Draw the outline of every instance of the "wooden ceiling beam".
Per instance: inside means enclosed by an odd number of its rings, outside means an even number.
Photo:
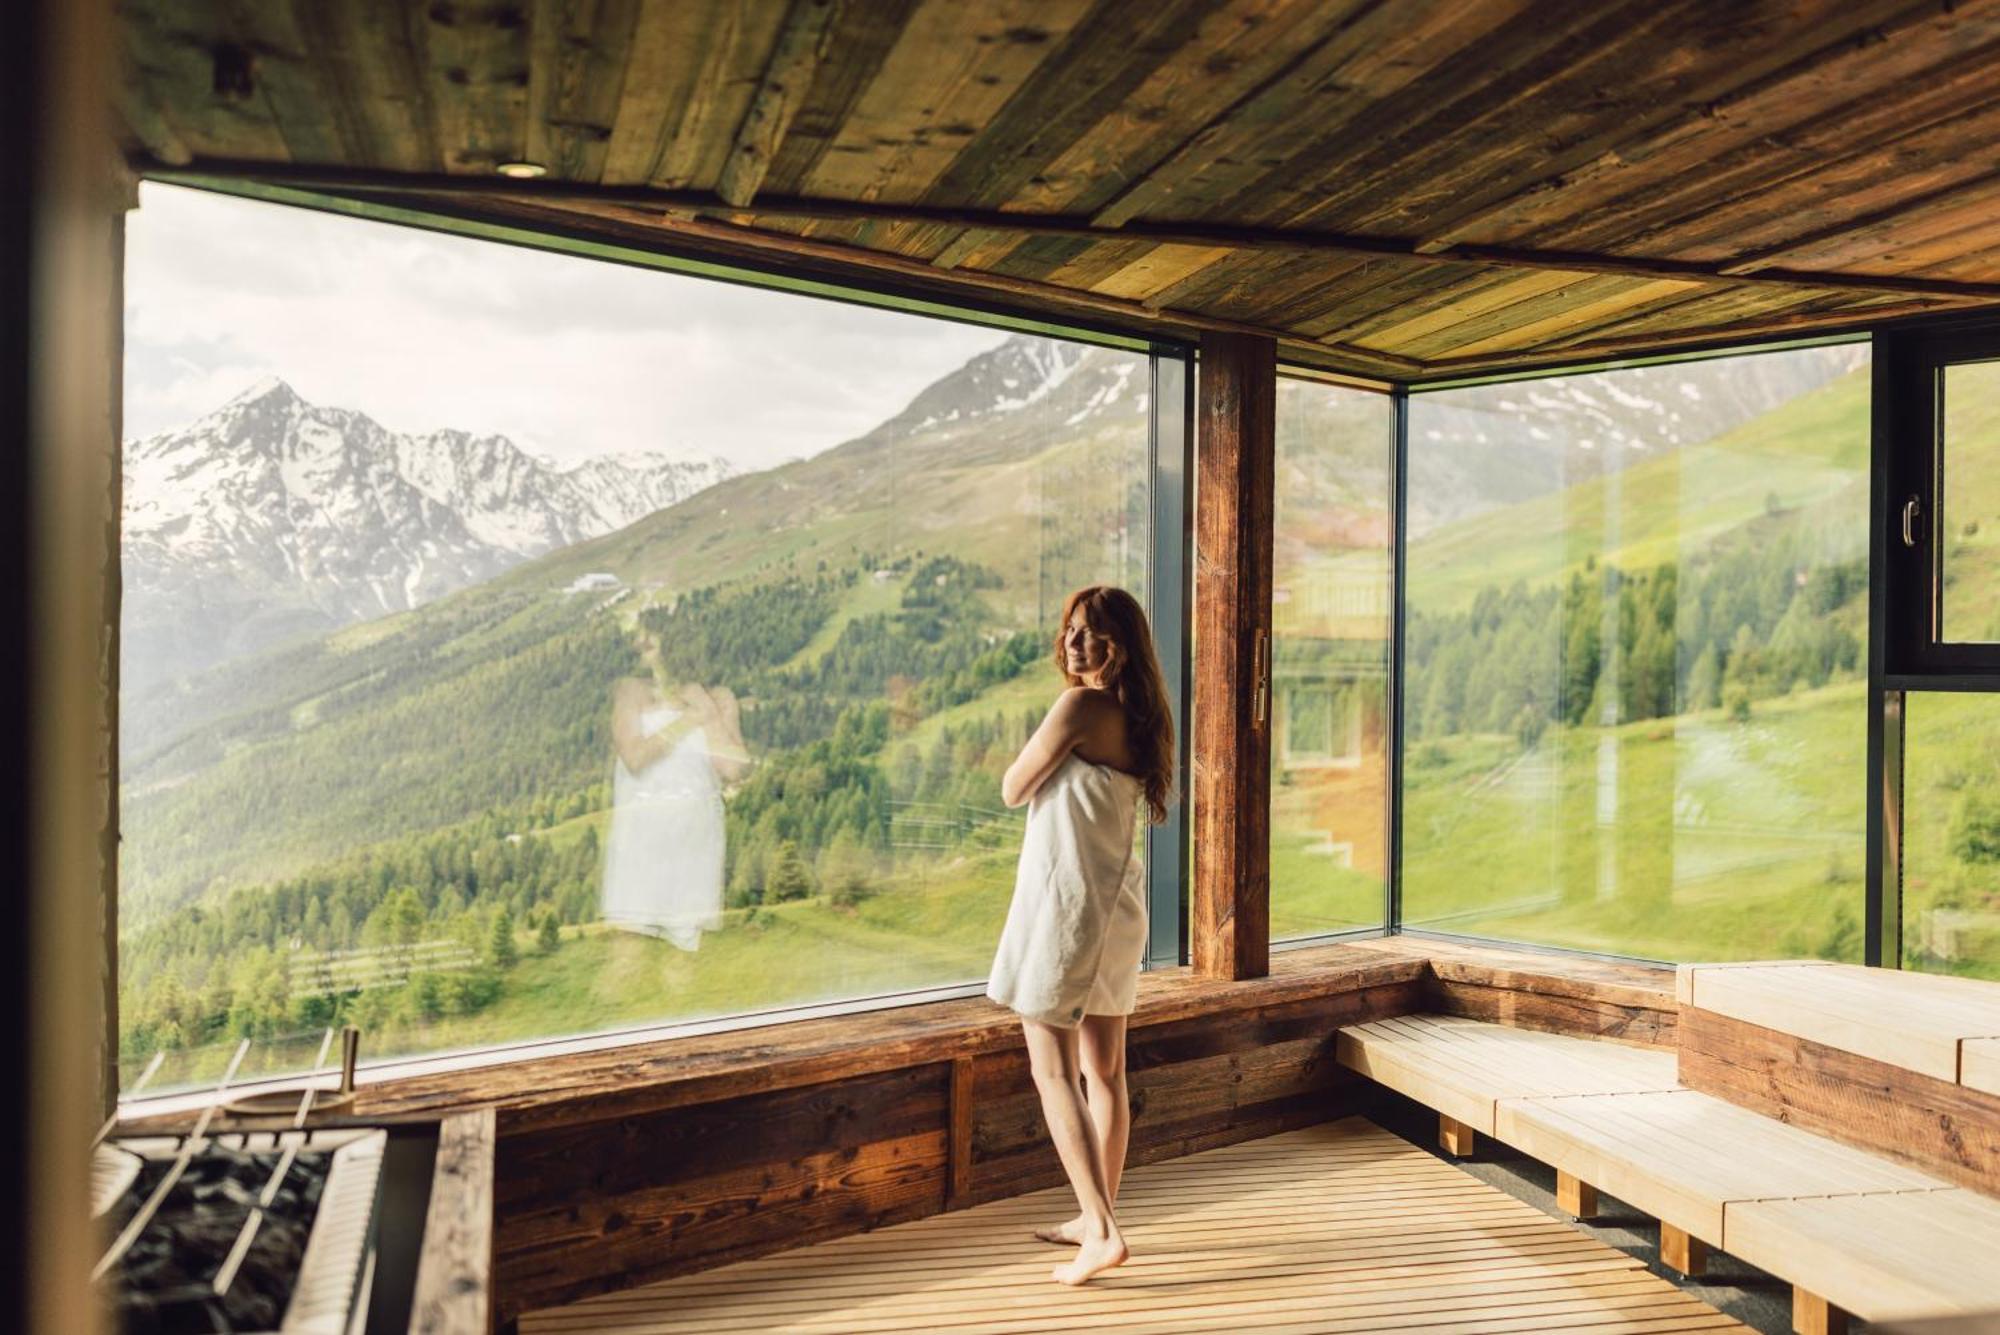
[[[1725,346],[1731,342],[1796,333],[1815,332],[1835,333],[1868,328],[1878,323],[1938,312],[1934,305],[1923,301],[1856,307],[1846,319],[1839,312],[1805,311],[1711,327],[1618,336],[1532,350],[1436,359],[1424,364],[1423,379],[1439,379],[1464,374],[1552,363],[1581,363],[1599,359],[1656,352],[1667,353],[1690,347]]]
[[[841,0],[793,0],[757,90],[738,128],[717,184],[717,194],[732,207],[749,207],[768,174],[791,122],[805,102],[817,70],[827,54],[834,21],[841,10]]]
[[[1096,241],[1135,241],[1235,249],[1391,257],[1424,264],[1491,265],[1659,280],[1673,279],[1718,284],[1752,283],[1839,292],[1917,296],[1972,302],[2000,301],[2000,283],[1934,279],[1915,276],[1796,271],[1775,266],[1748,273],[1730,273],[1725,263],[1483,245],[1457,245],[1442,251],[1423,252],[1409,239],[1226,224],[1129,222],[1108,228],[1080,218],[873,201],[769,197],[740,209],[708,190],[579,184],[565,181],[521,181],[486,175],[402,173],[260,161],[199,160],[185,167],[149,160],[134,161],[134,170],[165,179],[219,178],[253,180],[325,190],[404,193],[578,204],[617,204],[632,208],[730,214],[728,225],[747,232],[756,217],[927,224],[1021,235]]]
[[[807,237],[745,229],[688,217],[668,217],[615,204],[563,208],[546,201],[486,201],[479,209],[465,209],[461,198],[414,193],[382,199],[383,204],[574,234],[587,233],[623,243],[662,248],[664,243],[687,242],[686,250],[725,262],[810,266],[820,280],[857,282],[861,273],[905,281],[942,299],[981,292],[1058,320],[1102,320],[1141,336],[1150,328],[1165,338],[1191,341],[1207,331],[1276,338],[1287,357],[1332,372],[1387,383],[1423,370],[1422,363],[1390,353],[1315,340],[1294,331],[1191,311],[1150,308],[1143,303],[975,269],[945,274],[927,260]]]

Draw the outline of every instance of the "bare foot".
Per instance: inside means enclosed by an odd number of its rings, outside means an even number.
[[[1052,1244],[1076,1246],[1080,1244],[1084,1235],[1084,1222],[1082,1215],[1057,1226],[1047,1226],[1034,1229],[1032,1234],[1038,1239]]]
[[[1121,1235],[1114,1231],[1103,1237],[1084,1238],[1080,1243],[1077,1257],[1066,1265],[1054,1267],[1051,1272],[1053,1278],[1066,1285],[1082,1285],[1095,1276],[1124,1262],[1129,1254]]]

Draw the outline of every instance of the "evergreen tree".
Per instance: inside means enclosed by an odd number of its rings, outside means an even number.
[[[772,902],[783,902],[806,898],[811,894],[812,886],[810,876],[796,843],[790,839],[779,844],[772,866],[767,873],[767,899]]]
[[[542,955],[554,954],[561,944],[560,926],[556,912],[552,909],[542,917],[537,939],[538,949]]]
[[[494,965],[502,970],[510,968],[518,961],[518,951],[515,939],[515,921],[511,912],[503,907],[494,919],[490,944],[490,956]]]
[[[1721,702],[1722,675],[1719,657],[1713,644],[1707,644],[1702,649],[1689,672],[1686,706],[1695,710],[1714,708]]]

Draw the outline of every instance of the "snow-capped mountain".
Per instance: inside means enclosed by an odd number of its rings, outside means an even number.
[[[1418,538],[1435,525],[1580,483],[1670,451],[1707,442],[1867,364],[1867,346],[1849,344],[1782,352],[1738,361],[1726,376],[1702,374],[1698,367],[1671,364],[1484,386],[1424,396],[1412,413],[1409,446],[1411,537]]]
[[[1085,345],[1017,334],[930,385],[882,429],[916,430],[975,419],[1026,407],[1055,393],[1085,362],[1093,360]]]
[[[308,404],[283,382],[270,378],[188,426],[129,443],[125,451],[124,573],[126,594],[124,671],[135,686],[190,671],[288,638],[414,607],[537,555],[623,527],[731,475],[722,460],[682,461],[651,453],[604,457],[565,467],[531,454],[504,437],[443,430],[417,435],[391,432],[360,412]]]

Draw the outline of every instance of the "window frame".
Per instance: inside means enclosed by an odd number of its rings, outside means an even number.
[[[2000,641],[1951,640],[1944,636],[1945,501],[1950,483],[1945,471],[1944,376],[1951,366],[2000,361],[2000,328],[1988,326],[1908,335],[1883,335],[1876,345],[1889,370],[1879,387],[1888,394],[1887,439],[1877,444],[1883,452],[1886,493],[1878,502],[1888,526],[1881,575],[1890,597],[1884,628],[1887,636],[1885,670],[1891,678],[1933,686],[1942,678],[1965,678],[1964,689],[2000,689]],[[1918,506],[1913,544],[1904,535],[1905,505],[1913,500]]]
[[[1938,321],[1874,332],[1873,428],[1869,721],[1866,964],[1891,968],[1904,968],[1904,849],[1908,826],[1905,774],[1911,696],[1932,693],[2000,693],[2000,643],[1942,639],[1943,570],[1940,518],[1949,481],[1944,474],[1943,373],[1952,365],[2000,359],[2000,322],[1989,316]],[[1914,545],[1903,539],[1904,506],[1914,497],[1922,508],[1922,535]]]

